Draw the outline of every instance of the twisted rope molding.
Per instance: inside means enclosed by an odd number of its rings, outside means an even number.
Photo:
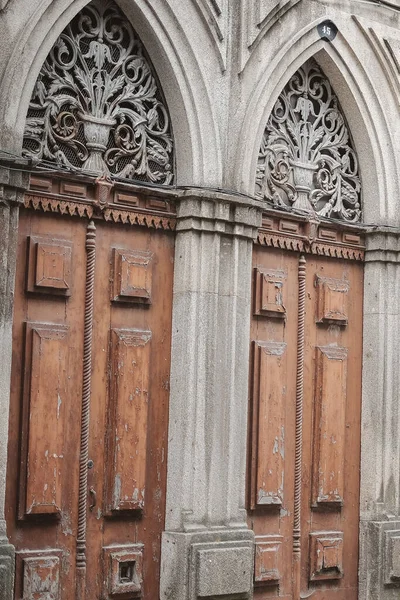
[[[300,596],[301,554],[301,506],[302,452],[303,434],[302,430],[303,420],[304,373],[305,318],[306,284],[306,260],[303,254],[299,257],[298,274],[298,320],[297,343],[296,398],[295,450],[294,503],[293,544],[293,600],[299,600]]]
[[[86,271],[85,309],[84,326],[83,384],[82,399],[81,433],[80,452],[79,475],[78,522],[76,549],[76,596],[77,600],[84,600],[86,583],[86,529],[87,507],[87,479],[90,409],[91,389],[92,347],[92,338],[94,307],[94,291],[96,248],[96,229],[94,223],[90,221],[87,228],[86,241],[87,262]]]

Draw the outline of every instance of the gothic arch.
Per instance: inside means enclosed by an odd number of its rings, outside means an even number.
[[[358,157],[363,188],[363,221],[372,223],[396,218],[395,200],[398,196],[398,184],[392,170],[394,166],[394,153],[389,125],[385,116],[385,112],[375,91],[374,86],[353,49],[342,34],[338,33],[337,38],[333,44],[328,44],[317,37],[316,27],[319,20],[312,23],[295,38],[286,43],[263,73],[249,100],[241,131],[242,144],[238,144],[240,156],[237,157],[238,173],[241,178],[237,185],[242,191],[253,195],[257,160],[261,140],[265,126],[279,95],[292,75],[310,58],[314,58],[332,85],[338,98],[351,132]],[[378,131],[384,131],[385,144],[378,135]]]
[[[144,44],[153,64],[163,90],[170,113],[175,139],[177,174],[175,184],[212,184],[220,179],[221,161],[217,138],[216,123],[206,83],[194,52],[181,27],[177,26],[177,17],[163,0],[138,0],[134,2],[127,0],[115,0],[132,24]],[[16,45],[12,52],[1,81],[0,136],[0,147],[13,152],[21,152],[25,119],[33,88],[42,65],[58,36],[79,11],[87,4],[88,0],[58,0],[51,2],[45,0],[40,5],[21,33],[20,44]]]

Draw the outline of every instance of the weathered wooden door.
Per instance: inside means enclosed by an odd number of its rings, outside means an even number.
[[[12,391],[7,500],[8,532],[17,552],[15,598],[19,600],[131,599],[139,596],[151,600],[158,598],[161,532],[164,524],[170,355],[173,241],[168,218],[163,215],[169,204],[163,200],[83,183],[32,178],[33,191],[26,195],[26,209],[21,211],[14,317]],[[110,203],[99,204],[96,196],[109,195]]]
[[[333,225],[309,223],[304,219],[266,214],[253,257],[252,349],[251,353],[248,518],[256,536],[255,573],[255,598],[260,599],[285,598],[293,600],[312,597],[316,600],[357,600],[361,379],[362,341],[363,251],[361,234],[353,229],[335,229]]]

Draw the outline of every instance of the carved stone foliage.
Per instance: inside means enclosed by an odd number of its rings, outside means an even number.
[[[94,0],[77,15],[58,38],[41,69],[32,96],[28,112],[24,137],[25,154],[71,168],[109,176],[116,176],[162,184],[171,183],[173,176],[173,146],[170,119],[163,97],[151,64],[136,33],[112,0]]]
[[[259,153],[256,177],[256,196],[261,199],[265,199],[277,207],[292,207],[326,217],[330,217],[352,222],[360,221],[361,216],[360,195],[361,189],[357,157],[353,148],[348,127],[338,101],[329,82],[325,77],[315,61],[311,60],[306,63],[294,74],[280,95],[273,109],[264,132]]]

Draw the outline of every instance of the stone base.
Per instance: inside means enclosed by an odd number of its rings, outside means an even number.
[[[359,599],[364,600],[397,600],[400,596],[400,521],[395,520],[391,521],[360,521],[360,588]]]
[[[7,538],[0,538],[0,600],[13,600],[14,582],[15,560],[15,549],[13,545],[9,544]]]
[[[239,600],[252,600],[253,594],[254,536],[253,532],[246,529],[240,530],[223,530],[219,529],[214,531],[186,533],[172,532],[164,532],[162,539],[161,600],[196,600],[200,598],[204,599]]]

